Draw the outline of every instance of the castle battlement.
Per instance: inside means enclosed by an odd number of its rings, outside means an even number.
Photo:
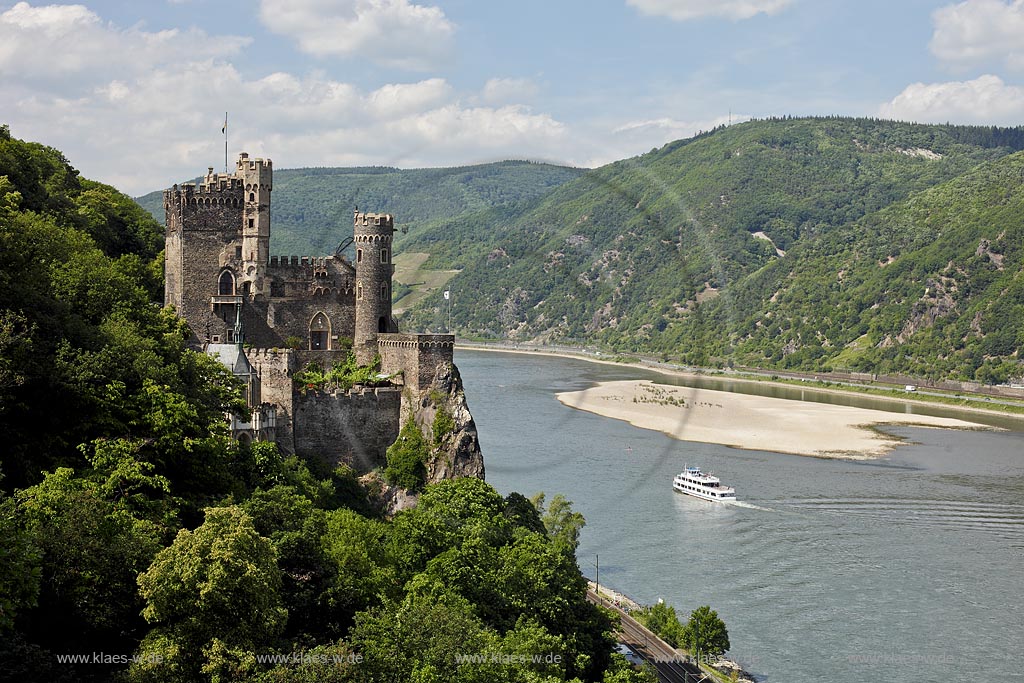
[[[454,348],[455,336],[451,334],[414,334],[388,333],[378,335],[378,343],[379,347],[400,348],[435,349]]]
[[[393,215],[384,213],[363,213],[356,211],[354,215],[354,224],[356,227],[363,226],[379,226],[393,229],[393,224],[394,220]]]
[[[324,257],[302,256],[290,255],[292,256],[276,255],[270,257],[269,268],[283,268],[306,267],[312,268],[318,270],[326,270],[329,262],[334,260],[334,257],[328,256]]]
[[[237,162],[237,169],[242,170],[244,166],[251,170],[256,170],[257,168],[269,170],[272,170],[273,163],[271,159],[256,158],[250,159],[248,153],[244,152],[239,154],[239,158]]]

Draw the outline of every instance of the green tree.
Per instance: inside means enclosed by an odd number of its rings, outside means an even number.
[[[532,497],[531,501],[539,513],[549,536],[574,551],[579,545],[579,534],[586,522],[582,514],[572,510],[572,502],[560,494],[556,494],[545,508],[545,494],[541,492]]]
[[[678,618],[674,607],[660,601],[652,606],[643,608],[633,615],[648,628],[674,647],[679,646],[682,641],[682,633],[683,627]]]
[[[689,620],[683,629],[681,635],[681,644],[700,660],[721,655],[729,649],[730,645],[727,628],[716,612],[711,610],[709,606],[701,606],[692,612]]]
[[[36,605],[40,587],[41,568],[40,563],[40,551],[32,541],[30,534],[18,524],[16,501],[0,494],[0,633],[8,632],[12,628],[19,613]]]
[[[158,553],[150,568],[138,577],[140,592],[145,601],[143,617],[155,626],[139,649],[142,659],[159,654],[161,661],[155,669],[135,668],[137,677],[144,680],[147,674],[199,677],[201,668],[211,666],[218,671],[245,665],[246,652],[267,644],[283,630],[288,615],[280,598],[281,576],[273,543],[256,532],[251,516],[238,507],[207,508],[205,522],[194,531],[180,530],[172,545]]]

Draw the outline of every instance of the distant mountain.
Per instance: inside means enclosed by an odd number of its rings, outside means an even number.
[[[463,269],[449,284],[456,296],[453,318],[463,333],[494,338],[583,341],[621,350],[648,351],[695,363],[738,362],[771,367],[822,369],[835,366],[996,381],[1018,372],[1024,311],[1013,302],[1021,282],[1021,155],[1009,155],[1024,148],[1024,129],[921,125],[864,119],[816,118],[757,121],[720,129],[591,171],[528,204],[455,217],[409,236],[405,249],[432,253],[428,267]],[[411,308],[414,326],[440,328],[442,313],[434,297]]]
[[[275,169],[272,209],[271,253],[285,255],[320,254],[331,253],[344,237],[351,235],[352,210],[387,212],[396,216],[396,225],[408,229],[411,235],[430,229],[437,223],[497,207],[510,207],[539,198],[558,186],[581,175],[582,169],[522,161],[506,161],[473,166],[407,170],[385,167]],[[155,191],[135,200],[162,223],[164,219],[161,191]]]

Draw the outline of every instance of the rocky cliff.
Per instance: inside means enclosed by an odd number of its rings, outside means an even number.
[[[468,406],[461,377],[457,367],[451,362],[445,361],[438,364],[433,382],[427,387],[417,391],[407,387],[403,390],[401,411],[403,424],[411,415],[429,445],[429,452],[425,459],[425,484],[462,477],[485,478],[485,469],[476,426]],[[415,506],[418,496],[414,492],[389,484],[376,472],[364,477],[364,483],[370,484],[379,492],[377,496],[385,513],[390,516],[403,509]]]

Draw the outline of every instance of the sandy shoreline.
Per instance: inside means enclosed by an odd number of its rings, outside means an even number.
[[[634,368],[670,377],[691,378],[722,379],[730,382],[790,387],[797,386],[791,383],[779,382],[766,378],[756,378],[676,369],[643,362],[622,362],[571,351],[480,345],[464,344],[455,348],[462,350],[569,358],[586,362],[623,368]],[[910,398],[905,395],[892,394],[881,398],[906,404],[937,408],[967,414],[973,413],[1004,418],[1021,420],[1024,425],[1024,416],[1000,410],[970,405],[954,405]],[[803,385],[799,385],[800,391],[852,396],[864,398],[879,398],[878,395],[868,394],[835,386],[827,387],[814,384]],[[985,428],[993,428],[989,425],[979,425]]]
[[[604,416],[627,421],[638,427],[660,431],[676,439],[725,445],[745,449],[762,450],[818,457],[866,459],[882,456],[899,444],[900,440],[873,429],[875,425],[907,425],[961,429],[993,429],[987,426],[959,419],[907,414],[702,389],[656,384],[649,381],[627,380],[601,383],[587,390],[557,393],[558,400],[568,406]]]

